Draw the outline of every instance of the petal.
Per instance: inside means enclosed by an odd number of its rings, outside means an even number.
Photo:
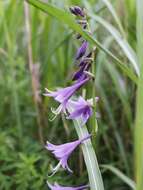
[[[77,83],[76,83],[71,86],[70,86],[58,91],[57,93],[57,97],[56,95],[55,100],[59,101],[61,103],[65,102],[66,103],[69,99],[75,92],[77,90],[89,80],[89,78],[87,78],[83,80]]]
[[[67,119],[75,119],[79,117],[81,117],[82,121],[82,126],[84,125],[92,114],[92,109],[88,103],[81,97],[80,97],[77,102],[75,101],[70,100],[68,106],[72,108],[73,110],[73,112],[70,112],[69,117],[68,115]]]
[[[82,126],[86,124],[87,121],[92,114],[92,112],[91,108],[87,108],[89,109],[84,113],[82,115]]]
[[[88,105],[87,101],[85,100],[83,100],[85,99],[80,96],[77,100],[69,100],[67,106],[70,107],[75,110],[76,109],[80,107],[80,108]]]
[[[83,71],[84,71],[84,67],[81,67],[79,70],[74,73],[72,80],[77,80],[83,76],[84,75],[85,75]]]
[[[66,157],[61,160],[61,164],[64,169],[67,169],[70,173],[74,173],[73,172],[68,165],[67,161],[68,159]]]
[[[84,107],[80,108],[82,109],[78,109],[70,114],[67,118],[68,119],[76,119],[76,118],[81,116],[84,110]]]
[[[77,187],[67,187],[61,186],[56,183],[53,185],[52,185],[48,182],[47,181],[48,187],[52,190],[84,190],[88,188],[90,186],[86,185]]]
[[[48,144],[45,146],[46,149],[51,151],[56,149],[58,146],[51,143],[47,141],[46,143]]]
[[[60,146],[53,151],[53,152],[57,158],[61,158],[66,156],[69,157],[70,155],[74,150],[80,143],[80,141],[79,140],[69,143],[67,143],[62,145],[58,145]]]
[[[86,52],[88,46],[88,42],[86,41],[84,41],[81,46],[78,50],[76,56],[76,60],[80,59]]]

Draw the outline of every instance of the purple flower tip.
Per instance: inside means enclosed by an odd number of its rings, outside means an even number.
[[[85,14],[82,8],[78,6],[74,6],[69,8],[72,14],[75,14],[73,15],[84,17],[85,15]]]
[[[88,135],[83,138],[79,140],[74,141],[72,142],[59,145],[55,145],[48,142],[47,141],[46,149],[47,149],[53,153],[55,157],[59,160],[58,166],[61,165],[65,170],[66,168],[69,172],[73,172],[72,171],[69,167],[67,162],[69,157],[79,144],[80,144],[91,137],[92,136],[88,134]],[[56,166],[55,168],[57,168]],[[54,170],[55,172],[55,169]]]
[[[51,185],[48,181],[47,183],[48,185],[51,190],[85,190],[90,186],[86,185],[77,187],[67,187],[61,186],[56,183],[53,185]]]
[[[81,126],[85,125],[88,120],[92,114],[93,112],[92,113],[92,108],[91,104],[90,104],[85,100],[81,97],[80,97],[77,101],[69,100],[67,107],[70,109],[68,110],[72,110],[74,111],[70,112],[69,117],[68,115],[67,119],[75,119],[80,118],[81,120]]]
[[[76,56],[76,60],[78,60],[85,54],[88,47],[88,42],[86,41],[84,41],[81,46],[78,50]]]

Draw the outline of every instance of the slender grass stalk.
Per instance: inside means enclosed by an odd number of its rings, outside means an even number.
[[[95,144],[94,136],[95,138],[96,134],[98,128],[96,118],[96,103],[95,99],[96,91],[95,86],[96,82],[95,84],[95,79],[93,79],[93,84],[92,82],[93,87],[92,85],[92,91],[93,105],[93,112],[92,123],[92,127],[93,141],[93,145],[95,148],[94,144],[95,146],[94,142]],[[96,59],[96,48],[93,53],[93,58],[94,60],[92,64],[92,73],[95,77],[96,79],[95,73],[96,73],[95,69]]]
[[[103,26],[113,37],[122,50],[123,52],[126,56],[130,62],[135,71],[138,77],[140,74],[140,73],[137,62],[137,57],[135,52],[127,41],[123,38],[118,30],[113,26],[101,17],[93,14],[90,14],[91,18],[93,18],[97,22]]]
[[[32,51],[31,40],[31,31],[29,19],[29,9],[28,5],[29,6],[27,2],[24,2],[25,19],[25,27],[27,35],[27,47],[29,70],[31,75],[31,79],[33,94],[33,98],[34,100],[36,113],[37,117],[38,131],[39,139],[42,144],[44,144],[43,130],[42,123],[42,119],[40,113],[39,104],[41,101],[41,100],[38,94],[37,93],[38,91],[36,81],[37,81],[36,79],[36,75],[34,71],[33,55]]]
[[[17,88],[15,74],[14,65],[15,61],[14,58],[14,54],[13,41],[14,41],[10,34],[8,29],[7,24],[5,21],[3,24],[4,30],[6,37],[6,42],[8,49],[7,56],[9,64],[9,67],[12,79],[11,83],[11,87],[13,100],[13,108],[11,109],[14,109],[14,115],[15,113],[14,117],[16,118],[16,122],[18,134],[19,139],[23,138],[22,137],[22,133],[23,135],[22,129],[21,116],[20,111],[19,100]],[[4,16],[5,18],[5,15]]]
[[[120,20],[114,8],[109,0],[102,0],[109,10],[113,17],[116,22],[117,25],[119,29],[122,34],[123,37],[126,38],[126,35]]]
[[[136,190],[142,190],[143,188],[143,12],[142,8],[143,6],[143,2],[142,0],[138,0],[136,1],[137,11],[137,49],[138,61],[140,68],[140,72],[141,74],[138,81],[137,90],[137,94],[136,111],[136,115],[135,132],[135,157],[136,181],[137,185],[136,186]]]
[[[135,190],[135,182],[131,179],[128,177],[118,169],[113,166],[109,165],[102,165],[101,167],[105,168],[103,169],[108,169],[109,170],[119,178],[123,181],[129,186],[131,187],[131,189]]]

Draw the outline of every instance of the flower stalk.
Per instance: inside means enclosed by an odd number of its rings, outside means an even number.
[[[85,162],[88,173],[89,178],[90,190],[104,190],[104,187],[102,178],[98,163],[96,155],[94,149],[92,145],[91,140],[87,140],[89,141],[85,141],[82,145],[82,150],[84,157]],[[79,138],[83,138],[85,136],[89,134],[88,130],[85,124],[82,128],[81,125],[82,121],[81,119],[77,119],[72,122],[74,122],[74,126],[78,135]],[[70,108],[68,108],[69,112],[72,112],[72,109]]]
[[[93,141],[93,145],[95,141],[94,137],[96,136],[96,135],[98,128],[98,126],[96,118],[96,102],[95,97],[96,93],[95,84],[95,80],[93,79],[92,89],[92,93],[93,105],[93,112],[92,123],[92,127]],[[95,67],[96,53],[96,47],[95,50],[93,52],[93,59],[94,61],[92,65],[92,73],[95,77]]]

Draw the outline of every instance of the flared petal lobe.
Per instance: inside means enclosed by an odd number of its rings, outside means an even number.
[[[51,190],[85,190],[90,186],[86,185],[77,187],[67,187],[61,186],[56,183],[53,185],[52,186],[49,182],[48,185]]]
[[[67,106],[73,110],[74,111],[70,112],[69,117],[68,115],[67,119],[76,119],[80,117],[81,119],[81,126],[85,125],[87,121],[92,115],[93,111],[92,110],[92,106],[85,100],[81,97],[76,101],[71,100],[69,101]]]
[[[65,169],[66,169],[70,172],[72,172],[72,171],[69,167],[67,162],[68,160],[68,159],[72,153],[76,148],[76,147],[84,141],[90,138],[91,135],[87,135],[85,138],[78,140],[68,143],[67,143],[60,145],[55,145],[48,142],[47,141],[46,149],[47,149],[53,153],[55,157],[59,160],[60,165]]]

